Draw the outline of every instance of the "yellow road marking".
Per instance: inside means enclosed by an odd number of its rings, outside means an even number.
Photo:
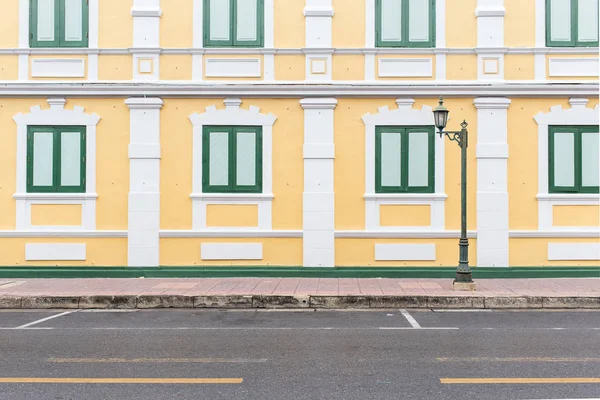
[[[565,384],[574,383],[600,383],[600,378],[440,378],[440,382],[443,384],[540,384],[561,383]]]
[[[19,377],[13,378],[0,378],[0,383],[54,383],[77,384],[239,384],[243,382],[243,378],[51,378],[31,377],[29,378]]]
[[[263,363],[267,361],[267,359],[235,359],[213,358],[133,358],[129,359],[121,358],[50,358],[45,361],[55,363]]]
[[[567,357],[563,358],[557,357],[505,357],[501,358],[493,357],[458,357],[454,358],[450,357],[440,357],[435,359],[440,362],[600,362],[600,358],[594,358],[590,357],[584,358],[579,358]]]

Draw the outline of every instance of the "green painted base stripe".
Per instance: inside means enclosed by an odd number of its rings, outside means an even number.
[[[141,277],[150,278],[189,278],[193,277],[206,278],[247,277],[274,277],[353,278],[454,278],[456,267],[390,267],[386,268],[372,267],[345,267],[323,268],[246,266],[225,267],[150,267],[146,268],[128,267],[0,267],[0,278],[137,278]],[[512,278],[600,278],[600,266],[596,267],[521,267],[499,268],[477,267],[473,268],[473,275],[474,279]]]

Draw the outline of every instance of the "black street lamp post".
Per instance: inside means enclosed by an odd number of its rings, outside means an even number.
[[[450,141],[455,141],[461,149],[461,233],[459,243],[459,263],[456,272],[455,287],[462,286],[467,290],[474,290],[471,270],[469,266],[468,255],[468,248],[469,244],[467,236],[467,159],[468,135],[467,127],[468,125],[466,121],[461,122],[461,131],[443,131],[447,125],[449,110],[443,106],[443,97],[440,96],[438,107],[433,111],[436,128],[438,129],[440,137],[447,136]]]

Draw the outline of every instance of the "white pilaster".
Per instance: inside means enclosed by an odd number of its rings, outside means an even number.
[[[446,0],[436,0],[436,47],[443,50],[446,46]],[[447,51],[443,51],[439,52],[436,52],[436,80],[446,80],[446,61]]]
[[[332,5],[332,0],[306,0],[306,5],[304,11],[305,18],[306,44],[304,51],[306,59],[306,81],[332,81],[332,57],[333,53],[332,44],[332,19],[334,12]]]
[[[509,244],[507,170],[508,151],[507,132],[507,110],[511,102],[508,98],[476,98],[473,103],[477,109],[477,144],[476,149],[477,169],[477,258],[479,266],[509,267]]]
[[[502,49],[504,45],[504,17],[505,13],[504,0],[478,0],[477,7],[475,11],[477,19],[477,32],[478,76],[478,80],[504,80],[504,53]]]
[[[128,203],[128,266],[159,266],[160,192],[160,111],[164,102],[159,98],[130,98],[125,101],[130,110],[130,143],[129,147],[130,169],[130,189]]]
[[[133,54],[133,80],[152,81],[159,80],[160,75],[159,66],[160,44],[160,19],[162,12],[160,5],[160,0],[134,0],[134,4],[131,11],[133,18],[133,47],[131,51]]]
[[[338,100],[332,98],[308,98],[299,101],[304,110],[304,182],[303,205],[303,265],[307,267],[333,267],[335,263],[334,218],[334,112]]]

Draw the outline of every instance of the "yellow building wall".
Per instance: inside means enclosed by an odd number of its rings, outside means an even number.
[[[554,54],[546,54],[546,72],[548,80],[586,80],[597,81],[599,77],[598,75],[591,77],[580,77],[576,76],[574,77],[570,77],[558,76],[550,77],[550,72],[549,65],[550,59],[558,59],[581,58],[593,58],[598,59],[598,55],[585,55],[569,54],[565,55],[561,54],[560,55]]]
[[[0,25],[2,34],[0,36],[0,48],[14,48],[18,47],[19,17],[19,2],[15,0],[11,0],[9,1],[2,1],[2,8],[0,14]],[[2,59],[0,56],[0,62]]]
[[[208,204],[206,213],[207,227],[258,227],[258,205],[230,205]]]
[[[334,114],[334,140],[336,147],[334,180],[335,184],[335,208],[336,212],[335,227],[340,230],[361,230],[365,228],[365,205],[363,197],[365,193],[365,126],[360,117],[368,113],[375,114],[379,107],[386,106],[391,110],[397,108],[394,99],[356,99],[338,98],[338,104]],[[447,142],[445,148],[446,193],[448,197],[445,202],[446,214],[446,230],[460,229],[460,149],[452,142]],[[477,143],[477,117],[472,98],[447,98],[444,105],[453,112],[448,125],[448,130],[460,130],[459,124],[464,118],[469,122],[469,143]],[[468,154],[468,202],[470,206],[468,210],[468,229],[476,229],[476,154],[472,149]],[[417,99],[413,107],[418,110],[425,104],[436,108],[439,99]]]
[[[380,205],[380,226],[429,226],[431,223],[431,207],[428,205]]]
[[[600,226],[600,206],[553,206],[553,226],[571,226],[592,227],[596,227]]]
[[[333,64],[332,75],[333,80],[341,80],[345,81],[356,80],[362,81],[365,77],[365,63],[363,55],[334,55],[332,61]]]
[[[192,80],[192,55],[160,55],[160,79],[167,80]]]
[[[98,266],[107,267],[114,266],[121,267],[127,265],[127,238],[9,238],[2,238],[2,250],[0,253],[0,265],[5,266],[62,266],[66,267],[87,266]],[[25,247],[27,243],[67,243],[71,244],[76,243],[86,243],[86,260],[82,261],[25,261]]]
[[[434,56],[408,55],[404,54],[400,55],[396,54],[397,55],[386,55],[376,56],[375,64],[376,74],[376,80],[389,81],[400,80],[411,80],[409,81],[418,80],[435,80],[436,72],[436,60]],[[395,59],[428,59],[432,60],[432,73],[431,77],[417,77],[419,78],[411,77],[379,77],[379,59],[388,59],[390,58]],[[364,62],[363,65],[364,68]]]
[[[100,55],[98,58],[98,76],[99,80],[112,80],[116,81],[131,80],[133,79],[133,63],[131,55]]]
[[[534,80],[534,55],[528,55],[506,54],[504,60],[504,74],[506,80]]]
[[[333,0],[332,5],[334,10],[334,14],[332,22],[332,44],[334,48],[361,48],[365,47],[366,16],[365,18],[366,3],[365,0]]]
[[[598,243],[598,238],[553,238],[549,239],[545,238],[511,238],[509,241],[509,263],[512,267],[525,266],[600,266],[600,260],[582,261],[578,260],[572,261],[548,261],[548,243]]]
[[[233,266],[256,265],[289,266],[301,266],[303,254],[302,245],[302,239],[298,238],[264,238],[242,239],[232,238],[218,239],[206,238],[208,239],[192,238],[187,239],[171,238],[160,238],[160,264],[166,266],[188,266],[192,265],[207,266]],[[262,243],[263,247],[263,260],[201,260],[201,243]]]
[[[281,81],[301,81],[305,80],[306,74],[306,64],[304,55],[275,55],[274,59],[275,65],[275,79]]]
[[[5,80],[18,80],[18,56],[8,55],[2,55],[0,58],[0,81]]]
[[[448,54],[446,57],[446,68],[447,80],[476,80],[478,75],[477,70],[477,55],[464,55]]]
[[[50,204],[31,204],[31,225],[42,226],[79,226],[82,222],[82,204],[62,204],[58,205]]]
[[[450,0],[446,5],[446,46],[450,48],[472,48],[477,46],[477,19],[475,15],[475,10],[477,6],[477,0]]]
[[[552,106],[559,105],[566,109],[570,108],[567,98],[513,98],[508,110],[508,143],[509,147],[508,170],[509,216],[509,226],[511,230],[535,230],[538,226],[538,204],[536,197],[538,190],[538,175],[537,171],[538,165],[538,126],[533,117],[540,112],[549,112]],[[591,98],[587,108],[593,108],[598,103],[598,99]]]
[[[133,18],[131,14],[131,10],[133,5],[133,0],[99,0],[99,48],[130,48],[133,44]],[[176,0],[170,0],[168,2],[178,1]],[[160,7],[164,7],[163,3]]]
[[[454,238],[450,239],[357,239],[339,238],[335,240],[335,262],[336,266],[355,267],[396,267],[405,266],[426,267],[455,266],[458,261],[458,250],[457,243],[458,239]],[[436,244],[436,261],[375,261],[375,244]],[[477,265],[476,254],[476,240],[470,238],[469,255],[469,260],[471,265]]]
[[[193,17],[194,13],[193,6],[193,1],[189,0],[168,0],[166,1],[161,1],[160,6],[162,10],[162,15],[160,19],[160,45],[164,48],[189,48],[193,46]]]
[[[274,0],[274,44],[276,48],[301,48],[305,47],[305,17],[303,13],[305,2],[304,0]]]
[[[506,47],[535,47],[535,1],[531,0],[504,0],[504,6],[506,10],[504,18],[504,38]]]
[[[55,80],[64,81],[66,80],[71,81],[83,81],[88,79],[88,68],[89,64],[87,55],[61,55],[60,56],[54,55],[35,55],[29,57],[29,80],[36,81],[57,81]],[[74,59],[84,59],[85,65],[85,70],[84,77],[71,78],[57,77],[32,77],[32,70],[31,66],[34,59],[49,59],[47,58]]]
[[[192,125],[188,117],[195,112],[201,113],[205,111],[205,107],[215,105],[220,109],[224,108],[223,99],[166,99],[161,115],[161,229],[191,229],[192,221],[192,204],[189,196],[192,191]],[[273,229],[302,229],[303,159],[303,111],[297,99],[251,99],[243,98],[242,108],[247,109],[251,105],[260,107],[260,113],[272,113],[278,118],[273,127],[273,193],[275,197],[273,201]]]

